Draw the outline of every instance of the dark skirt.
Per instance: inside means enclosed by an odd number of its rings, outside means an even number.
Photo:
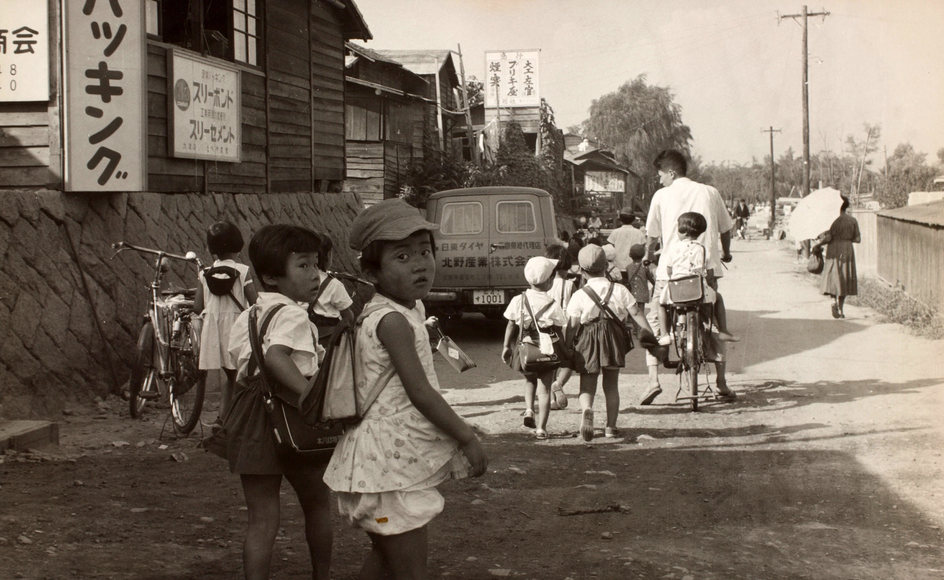
[[[845,240],[838,240],[830,243],[825,254],[823,271],[821,275],[820,290],[823,294],[835,296],[848,296],[857,294],[857,272],[854,251],[852,242]]]
[[[579,374],[598,374],[603,368],[612,367],[621,368],[625,366],[625,357],[631,348],[625,339],[625,333],[621,332],[616,325],[621,323],[602,318],[582,325],[577,331],[574,347],[573,369]]]

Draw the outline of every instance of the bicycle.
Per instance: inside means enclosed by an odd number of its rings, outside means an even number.
[[[112,258],[127,250],[157,256],[154,265],[154,276],[150,284],[147,306],[136,344],[136,357],[129,382],[129,410],[132,418],[140,418],[148,401],[163,399],[169,404],[174,430],[181,435],[188,435],[198,423],[205,397],[206,375],[198,369],[200,333],[191,320],[195,290],[161,289],[167,259],[193,263],[200,269],[202,264],[194,252],[188,252],[184,256],[129,244],[123,241],[112,244],[115,253]]]

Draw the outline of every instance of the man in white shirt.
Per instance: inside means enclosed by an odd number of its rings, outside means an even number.
[[[717,291],[717,278],[722,277],[722,262],[731,261],[730,238],[734,224],[717,189],[711,186],[698,183],[686,177],[687,161],[681,153],[675,150],[664,150],[654,160],[662,188],[655,193],[651,202],[646,226],[648,241],[647,260],[653,255],[659,242],[663,250],[680,240],[677,229],[678,216],[686,212],[696,212],[702,214],[707,222],[707,230],[699,240],[705,246],[707,253],[705,264],[713,273],[707,280],[709,286]],[[648,314],[654,329],[659,309],[659,298],[669,278],[665,261],[660,261],[656,271],[656,282]],[[716,345],[717,390],[724,399],[732,400],[737,396],[726,385],[723,342],[715,341]],[[649,373],[649,388],[639,404],[649,405],[661,392],[658,374],[658,360],[647,352],[647,362]],[[739,340],[727,332],[726,317],[722,298],[718,293],[715,308],[715,314],[719,329],[719,334],[723,340]]]
[[[614,264],[622,273],[624,283],[627,282],[626,275],[626,271],[632,263],[630,256],[630,249],[633,245],[646,243],[646,235],[641,231],[632,225],[635,219],[635,216],[632,208],[626,207],[619,211],[619,216],[622,226],[612,231],[606,240],[615,247],[616,253]]]

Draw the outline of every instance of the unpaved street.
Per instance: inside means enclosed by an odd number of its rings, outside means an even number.
[[[497,360],[503,324],[471,316],[446,329],[480,366],[459,376],[444,363],[438,370],[448,400],[483,432],[491,466],[483,478],[445,484],[446,510],[430,527],[430,569],[438,576],[473,579],[502,577],[544,579],[623,578],[705,578],[916,579],[944,577],[944,462],[944,392],[943,343],[912,337],[900,326],[879,323],[877,313],[849,304],[845,321],[830,318],[828,302],[784,245],[768,241],[736,242],[733,262],[721,285],[733,328],[744,340],[730,348],[730,383],[740,396],[735,403],[707,403],[698,414],[673,401],[675,377],[665,370],[662,394],[650,408],[635,405],[646,384],[641,351],[632,352],[620,382],[622,437],[584,442],[575,436],[579,418],[575,396],[567,410],[551,412],[549,441],[537,442],[521,424],[521,381]],[[0,468],[0,576],[15,578],[232,578],[240,576],[240,545],[246,522],[237,480],[226,472],[223,462],[194,448],[195,440],[159,439],[163,414],[152,411],[144,421],[129,421],[125,402],[113,399],[62,418],[60,449],[6,456]],[[307,567],[298,509],[290,492],[283,496],[283,522],[274,567],[276,578],[305,578]],[[334,564],[335,578],[354,578],[368,545],[364,536],[338,521]]]

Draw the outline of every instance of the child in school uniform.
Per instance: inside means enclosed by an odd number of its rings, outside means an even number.
[[[329,237],[323,235],[321,239],[322,246],[319,256],[320,281],[318,290],[314,299],[309,303],[309,317],[316,324],[319,334],[319,341],[322,345],[326,344],[342,321],[349,325],[353,325],[355,319],[350,309],[353,303],[351,298],[341,281],[333,277],[329,273],[333,243]]]
[[[644,264],[644,260],[646,249],[644,244],[636,244],[630,247],[629,254],[631,263],[627,269],[627,286],[637,305],[642,311],[650,300],[651,296],[651,289],[655,284],[655,279],[653,271],[651,267]]]
[[[634,299],[625,286],[612,282],[606,278],[607,263],[605,253],[601,247],[591,244],[580,250],[578,262],[586,282],[583,288],[574,294],[567,307],[568,324],[565,334],[567,344],[573,344],[575,371],[580,374],[581,436],[586,442],[594,438],[594,418],[593,405],[598,379],[601,374],[606,407],[605,437],[618,437],[617,419],[619,410],[618,372],[625,364],[625,357],[632,345],[627,333],[619,328],[629,315],[645,332],[651,333],[651,329],[642,311],[637,307]],[[618,322],[608,321],[609,315],[602,306],[606,306]]]
[[[541,346],[542,354],[553,354],[554,350],[549,338],[542,338],[539,328],[556,327],[559,334],[566,322],[563,310],[548,293],[552,286],[558,261],[538,256],[529,259],[524,268],[524,275],[531,288],[513,297],[504,313],[507,323],[501,356],[503,361],[525,377],[525,397],[524,426],[535,429],[535,436],[539,441],[549,438],[546,428],[550,404],[551,385],[557,369],[549,369],[542,373],[527,372],[522,367],[515,344],[518,340]],[[538,419],[536,424],[533,409],[536,390],[538,401]],[[538,391],[538,381],[542,388]]]
[[[326,462],[289,464],[280,459],[267,414],[239,413],[252,405],[263,394],[239,381],[232,405],[233,417],[227,417],[227,454],[231,471],[240,476],[248,513],[248,526],[243,555],[246,578],[268,578],[272,553],[280,521],[280,489],[283,476],[288,480],[297,497],[305,518],[305,533],[313,568],[313,578],[328,580],[333,537],[328,489],[322,480]],[[321,238],[313,231],[298,226],[280,224],[264,226],[251,239],[248,250],[250,259],[262,289],[258,299],[259,330],[271,316],[265,336],[261,336],[262,357],[270,378],[286,389],[299,394],[307,391],[310,377],[316,374],[324,351],[317,343],[317,329],[309,319],[305,306],[313,297],[319,285],[318,252]],[[249,309],[238,317],[232,328],[229,349],[237,364],[239,378],[247,376],[252,351],[249,338]]]
[[[235,362],[230,355],[228,349],[231,328],[242,310],[255,303],[257,297],[248,266],[238,261],[244,242],[240,230],[231,222],[219,221],[209,227],[206,236],[207,248],[215,260],[210,268],[225,267],[233,268],[238,277],[233,283],[228,295],[218,295],[211,292],[206,277],[207,269],[198,273],[202,291],[196,293],[193,313],[202,314],[203,321],[200,340],[199,370],[204,371],[223,369],[225,381],[221,386],[221,397],[217,425],[228,408],[236,379],[237,371]]]
[[[606,243],[601,246],[604,252],[607,261],[606,276],[610,281],[622,283],[623,279],[623,271],[615,264],[616,254],[616,249],[614,245],[609,243]]]
[[[565,246],[552,244],[545,250],[545,257],[557,261],[552,285],[548,293],[561,309],[565,311],[571,297],[577,288],[578,279],[574,278],[572,268],[576,266]],[[573,373],[569,361],[564,361],[561,367],[556,371],[555,378],[551,385],[551,410],[566,409],[568,405],[568,400],[564,391],[564,387]]]
[[[366,304],[358,322],[354,357],[361,373],[356,390],[363,396],[389,377],[360,423],[347,430],[338,444],[323,479],[337,495],[340,515],[367,533],[373,547],[360,572],[360,578],[427,578],[428,523],[442,511],[445,503],[436,486],[449,479],[482,475],[487,465],[486,454],[474,431],[440,395],[422,300],[432,288],[436,266],[432,231],[439,226],[424,220],[417,209],[394,197],[369,207],[356,216],[350,231],[350,248],[360,252],[361,271],[375,285],[377,294]]]

